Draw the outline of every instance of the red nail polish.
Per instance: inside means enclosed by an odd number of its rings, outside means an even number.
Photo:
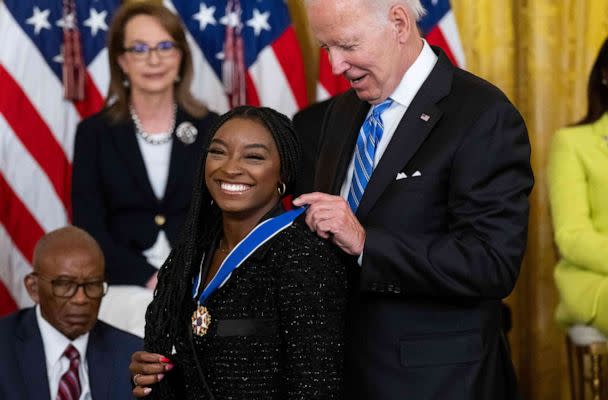
[[[168,371],[172,370],[174,368],[174,364],[168,364],[165,366],[165,370]]]
[[[170,361],[169,359],[163,356],[162,356],[159,358],[160,362],[167,363],[171,362]]]

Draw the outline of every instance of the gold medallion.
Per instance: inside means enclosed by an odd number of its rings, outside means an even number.
[[[199,336],[203,336],[206,334],[211,323],[211,317],[206,307],[202,306],[203,305],[198,305],[191,318],[192,322],[192,328],[194,333]]]

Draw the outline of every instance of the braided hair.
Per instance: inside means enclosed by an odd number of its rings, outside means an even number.
[[[221,229],[221,211],[214,202],[205,184],[205,163],[209,144],[221,126],[231,119],[239,118],[257,121],[267,128],[275,142],[279,153],[281,181],[286,185],[286,195],[293,191],[301,157],[301,147],[299,139],[288,117],[270,108],[264,107],[240,106],[221,116],[205,140],[205,148],[196,173],[191,205],[177,245],[173,249],[158,274],[158,283],[154,293],[154,298],[147,310],[146,317],[144,347],[146,351],[167,355],[171,353],[173,346],[184,335],[183,311],[191,297],[191,281],[194,269],[199,266],[204,253]],[[154,392],[156,398],[173,398],[172,391],[166,379],[157,384]]]

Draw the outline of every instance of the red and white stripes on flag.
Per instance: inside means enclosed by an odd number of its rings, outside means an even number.
[[[62,83],[62,57],[59,44],[63,42],[65,22],[71,19],[63,16],[63,2],[49,1],[29,1],[7,0],[0,3],[0,38],[3,44],[0,48],[0,159],[0,315],[33,303],[24,289],[23,277],[30,272],[35,243],[44,233],[65,225],[70,219],[71,165],[75,127],[80,120],[101,108],[103,98],[98,88],[108,86],[108,71],[105,50],[98,51],[90,61],[84,77],[84,100],[75,102],[64,99],[64,87]],[[89,9],[78,6],[73,12],[81,22],[90,18]],[[98,10],[105,3],[99,1]]]

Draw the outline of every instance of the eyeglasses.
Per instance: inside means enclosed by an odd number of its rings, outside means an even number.
[[[81,283],[65,278],[59,278],[53,279],[44,276],[35,272],[30,274],[44,280],[50,282],[52,286],[52,292],[54,296],[62,298],[70,298],[74,296],[80,287],[83,287],[86,296],[91,299],[98,299],[103,297],[107,293],[108,285],[106,281],[94,281]]]
[[[143,60],[148,58],[152,52],[152,51],[156,51],[159,58],[168,58],[174,55],[178,49],[177,43],[170,41],[161,41],[155,46],[150,46],[144,43],[137,43],[130,47],[124,48],[123,50],[132,54],[135,59],[139,60]]]

